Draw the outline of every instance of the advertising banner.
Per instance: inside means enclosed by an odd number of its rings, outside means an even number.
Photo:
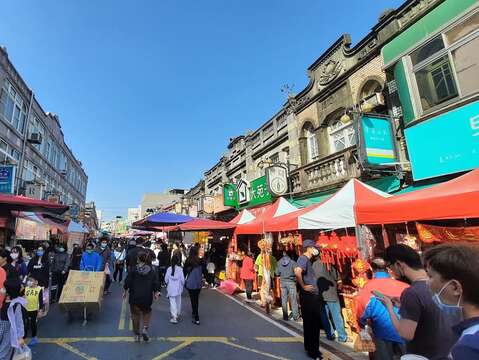
[[[367,114],[361,116],[359,129],[362,149],[361,156],[366,166],[377,166],[382,167],[391,164],[397,163],[397,159],[393,129],[390,117],[386,117]]]
[[[15,170],[15,166],[11,165],[1,165],[0,168],[0,193],[4,193],[13,194],[14,190]]]
[[[409,156],[412,167],[414,181],[470,170],[479,167],[479,102],[477,101],[464,106],[418,124],[406,129],[405,134]]]
[[[223,188],[224,205],[227,206],[238,207],[238,192],[236,186],[233,184],[225,184]]]
[[[266,180],[266,175],[251,181],[250,188],[250,200],[248,206],[254,206],[259,205],[265,203],[271,202],[272,197],[268,189],[267,181]]]

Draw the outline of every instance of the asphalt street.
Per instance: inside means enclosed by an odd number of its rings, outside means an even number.
[[[151,342],[147,343],[135,343],[132,336],[128,305],[121,297],[121,288],[119,283],[112,283],[112,294],[105,296],[101,311],[84,325],[79,313],[72,323],[68,321],[66,314],[61,312],[56,304],[52,305],[46,318],[39,320],[39,336],[40,343],[33,348],[33,359],[38,360],[60,359],[64,360],[89,359],[156,359],[228,359],[232,360],[275,359],[307,359],[303,349],[302,338],[290,330],[242,306],[237,302],[215,290],[205,289],[200,294],[200,326],[191,323],[191,307],[187,293],[183,294],[182,321],[177,325],[169,323],[169,301],[164,295],[154,304],[152,321],[150,327]]]

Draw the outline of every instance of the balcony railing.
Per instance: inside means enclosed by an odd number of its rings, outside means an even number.
[[[291,174],[291,179],[293,192],[301,192],[317,190],[342,182],[351,178],[357,177],[361,175],[359,164],[357,160],[357,149],[353,147],[341,151],[328,156],[328,157],[320,159],[295,170]]]

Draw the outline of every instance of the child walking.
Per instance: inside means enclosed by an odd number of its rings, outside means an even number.
[[[167,285],[167,296],[170,301],[170,309],[171,317],[170,322],[174,324],[178,324],[178,319],[181,313],[181,298],[185,281],[183,270],[180,265],[181,258],[177,256],[173,256],[171,266],[167,269],[165,277],[165,282]]]
[[[37,320],[39,313],[44,311],[43,294],[43,288],[38,285],[38,281],[32,277],[28,277],[26,285],[24,292],[24,297],[26,301],[26,313],[24,318],[25,328],[25,337],[27,337],[28,331],[30,328],[31,332],[31,340],[28,346],[33,346],[38,343],[37,336]]]

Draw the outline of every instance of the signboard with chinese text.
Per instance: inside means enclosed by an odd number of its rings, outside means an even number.
[[[238,207],[238,191],[235,185],[233,184],[225,184],[223,188],[224,204],[226,206]]]
[[[406,129],[405,134],[408,152],[411,163],[414,181],[466,171],[479,167],[479,101],[476,101],[423,122]]]
[[[272,198],[267,186],[266,175],[251,181],[250,190],[250,200],[247,206],[254,206],[265,203],[271,202]]]
[[[361,149],[361,157],[366,166],[380,167],[393,165],[398,162],[392,123],[390,118],[378,115],[365,114],[360,117],[359,129]]]
[[[276,196],[281,196],[287,193],[288,189],[288,171],[286,167],[279,164],[275,164],[265,169],[268,188],[270,193]]]
[[[13,194],[14,190],[15,170],[15,166],[9,165],[3,165],[1,166],[0,167],[0,193],[4,193]]]

